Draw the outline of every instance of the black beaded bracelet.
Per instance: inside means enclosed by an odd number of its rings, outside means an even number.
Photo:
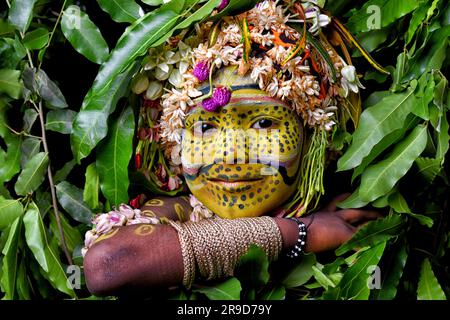
[[[290,218],[299,224],[298,225],[298,231],[299,229],[298,235],[298,239],[293,249],[292,249],[287,253],[287,257],[292,258],[296,258],[300,256],[304,251],[304,250],[306,243],[307,226],[301,221],[300,220],[295,218]]]

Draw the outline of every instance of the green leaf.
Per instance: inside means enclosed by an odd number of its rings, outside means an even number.
[[[75,220],[87,224],[91,224],[91,220],[93,216],[93,213],[83,200],[83,191],[66,181],[63,181],[56,185],[56,192],[58,200],[61,205],[71,216]]]
[[[2,69],[0,71],[0,93],[4,93],[8,95],[12,98],[17,99],[19,98],[22,91],[22,85],[20,81],[20,70]]]
[[[70,173],[76,164],[76,162],[73,158],[72,160],[66,163],[61,169],[56,172],[53,178],[55,184],[57,184],[62,181],[66,180],[67,177]]]
[[[268,270],[269,262],[266,254],[263,249],[253,244],[252,244],[244,255],[241,256],[235,271],[235,275],[240,281],[243,287],[248,288],[257,288],[267,284],[270,276]]]
[[[416,166],[417,164],[418,169],[417,176],[419,176],[423,178],[428,184],[430,184],[434,181],[435,177],[439,174],[442,168],[440,159],[435,159],[423,157],[418,157],[415,161]]]
[[[95,209],[99,207],[99,190],[100,186],[99,177],[95,163],[91,163],[86,169],[85,178],[85,185],[83,193],[83,200],[91,209]]]
[[[312,267],[316,262],[316,258],[314,254],[310,253],[311,254],[305,254],[302,259],[297,265],[286,272],[286,277],[282,280],[282,284],[287,288],[291,288],[300,286],[304,284],[309,281],[309,279],[313,276],[313,272]]]
[[[371,221],[366,224],[356,232],[350,240],[343,244],[335,251],[336,255],[340,256],[353,249],[368,246],[373,246],[378,243],[386,241],[393,237],[397,236],[402,230],[406,220],[399,214],[394,214],[386,217]]]
[[[416,95],[417,99],[417,102],[411,112],[425,120],[429,120],[429,105],[433,98],[434,88],[435,86],[434,77],[428,73],[426,73],[420,77],[418,83],[419,83],[418,90],[419,91]]]
[[[111,84],[117,76],[127,70],[130,64],[134,62],[139,57],[145,54],[152,45],[155,42],[175,25],[179,17],[179,15],[172,11],[156,10],[147,14],[143,17],[135,22],[126,30],[124,35],[119,39],[117,45],[111,53],[106,62],[102,65],[91,89],[88,93],[83,104],[85,108],[89,107],[89,101],[107,93]]]
[[[164,3],[164,1],[162,0],[140,0],[144,3],[151,6],[158,6]]]
[[[47,43],[49,39],[49,33],[47,29],[43,28],[38,28],[26,34],[22,41],[23,41],[23,44],[27,49],[32,50],[38,50],[43,48]]]
[[[183,10],[184,9],[186,0],[179,0],[175,1],[170,1],[164,4],[161,8],[162,9],[167,10],[171,10],[177,13],[181,13]],[[192,6],[198,2],[198,0],[188,0],[188,6],[192,5]]]
[[[253,8],[261,0],[230,0],[228,5],[220,12],[214,16],[213,15],[212,20],[216,21],[222,17],[225,16],[234,16],[249,10]],[[219,1],[217,5],[221,2]]]
[[[10,9],[9,10],[8,19],[10,23],[23,33],[25,33],[29,26],[31,22],[33,15],[33,10],[36,0],[12,0]]]
[[[29,193],[33,192],[41,185],[44,180],[47,170],[49,161],[47,153],[41,152],[34,156],[29,160],[24,168],[20,174],[17,181],[15,185],[15,190],[18,195],[26,196]]]
[[[69,251],[69,252],[73,252],[76,247],[83,243],[83,239],[79,229],[71,226],[69,222],[65,216],[61,214],[60,216],[60,220],[64,235],[65,243]],[[60,248],[62,248],[62,243],[58,226],[54,213],[50,215],[50,228],[57,239],[59,244]]]
[[[88,105],[83,107],[74,120],[71,137],[71,146],[74,157],[77,163],[90,154],[91,150],[107,135],[108,129],[107,121],[110,113],[114,111],[118,100],[125,95],[128,89],[128,85],[132,75],[136,70],[137,64],[133,64],[125,73],[121,74],[115,78],[107,93],[90,100]]]
[[[22,217],[17,217],[12,224],[9,230],[7,241],[2,251],[2,253],[4,256],[2,260],[2,275],[0,279],[2,290],[6,295],[2,298],[5,300],[14,300],[17,294],[16,291],[16,281],[18,268],[19,242],[20,237],[22,229]]]
[[[117,22],[125,22],[132,23],[136,20],[140,18],[140,17],[144,12],[140,6],[134,1],[126,0],[96,0],[101,8],[110,15],[113,20]]]
[[[74,298],[75,294],[73,290],[67,286],[68,280],[60,261],[57,255],[51,250],[44,225],[38,209],[33,201],[29,205],[25,215],[23,219],[25,227],[25,235],[26,243],[33,253],[35,258],[44,272],[45,277],[50,281],[53,287],[64,293],[65,293]]]
[[[27,267],[26,261],[24,257],[23,256],[18,267],[17,275],[16,280],[16,286],[18,295],[20,300],[31,300],[31,291],[32,285],[28,276],[27,273],[28,272]]]
[[[440,160],[442,165],[443,164],[444,164],[445,157],[450,147],[449,141],[450,141],[449,127],[449,123],[447,117],[444,112],[444,114],[441,118],[440,126],[440,130],[437,134],[437,146],[436,159]]]
[[[180,24],[176,26],[175,30],[183,29],[188,27],[193,23],[206,17],[207,16],[220,4],[221,0],[208,0],[202,7],[185,19]]]
[[[407,65],[408,59],[406,52],[401,52],[397,57],[397,62],[394,73],[393,74],[393,82],[391,88],[391,90],[395,92],[399,91],[403,91],[404,87],[402,79]]]
[[[411,167],[417,157],[418,158],[425,148],[427,140],[427,127],[423,125],[420,125],[413,130],[411,134],[395,146],[392,153],[388,157],[374,165],[372,165],[366,169],[361,178],[361,186],[359,194],[362,200],[367,201],[372,201],[385,194],[392,189],[399,179],[402,178]]]
[[[384,137],[396,130],[402,128],[407,116],[411,111],[415,102],[414,91],[411,87],[407,92],[403,93],[393,94],[385,97],[379,102],[373,106],[366,109],[361,116],[360,124],[353,135],[353,140],[351,145],[338,162],[338,171],[342,171],[357,167],[367,155],[371,152],[372,148],[378,144]]]
[[[13,39],[9,38],[0,38],[0,68],[13,69],[13,70],[17,68],[19,63],[26,55],[26,50],[21,42],[17,36]]]
[[[92,22],[87,14],[80,10],[79,6],[71,5],[63,13],[61,21],[61,28],[64,35],[78,52],[94,63],[101,64],[107,59],[109,52],[108,46],[97,26]],[[113,3],[118,0],[109,0],[108,3]]]
[[[321,298],[327,300],[364,300],[368,299],[370,292],[368,285],[369,276],[368,267],[378,265],[385,248],[387,242],[382,242],[371,248],[366,250],[359,254],[355,262],[344,274],[341,280],[337,286],[329,288]]]
[[[390,147],[395,146],[397,142],[404,138],[405,134],[410,130],[417,126],[419,120],[415,115],[410,114],[406,119],[403,127],[392,132],[382,138],[382,140],[373,147],[368,156],[364,158],[362,162],[359,166],[355,168],[352,177],[352,182],[360,175],[364,172],[367,167],[379,156]]]
[[[441,69],[447,55],[448,39],[450,36],[450,26],[445,26],[432,32],[431,36],[427,42],[424,42],[425,49],[415,54],[413,59],[409,61],[409,68],[404,77],[404,81],[406,81],[418,78],[428,71],[435,69]]]
[[[389,206],[389,196],[393,194],[393,193],[397,191],[398,190],[394,187],[390,192],[375,200],[372,204],[373,207],[378,208],[385,208],[385,207]]]
[[[77,113],[71,110],[52,110],[47,113],[45,126],[46,130],[50,130],[64,134],[70,134],[72,131],[72,124],[75,117]]]
[[[58,86],[55,84],[41,68],[35,75],[34,79],[35,79],[39,95],[47,102],[49,107],[53,108],[62,109],[68,107],[67,103],[61,91]]]
[[[205,294],[210,300],[239,300],[240,297],[241,287],[239,280],[233,277],[225,281],[214,286],[208,287],[203,287],[194,289],[193,292],[197,292]]]
[[[285,299],[286,291],[284,287],[279,285],[278,285],[271,288],[265,288],[261,294],[260,297],[260,299],[265,300],[283,300]]]
[[[336,283],[322,271],[323,269],[323,267],[320,268],[315,265],[314,264],[311,268],[313,275],[316,280],[323,288],[327,289],[330,287],[335,287],[336,285]]]
[[[394,299],[397,293],[397,289],[405,267],[408,255],[406,242],[404,242],[400,247],[393,255],[390,260],[388,266],[389,269],[381,273],[382,278],[381,281],[381,289],[372,289],[370,297],[370,300],[390,300]]]
[[[128,169],[128,165],[132,155],[132,141],[135,127],[134,116],[131,106],[124,109],[124,110],[116,121],[111,130],[108,137],[103,145],[98,148],[97,159],[96,165],[100,179],[100,184],[102,192],[112,205],[118,206],[122,203],[128,203],[128,190],[129,184]]]
[[[22,204],[19,199],[10,200],[2,199],[0,197],[0,230],[4,230],[14,222],[17,218],[23,214],[24,209]]]
[[[0,166],[0,182],[7,182],[11,180],[20,170],[21,147],[22,143],[21,137],[10,133],[9,130],[3,124],[4,117],[2,116],[0,111],[0,134],[4,139],[5,144],[6,142],[7,149],[6,154],[0,146],[0,163],[3,163]],[[8,130],[9,131],[4,131],[4,129]]]
[[[422,264],[421,271],[417,291],[417,300],[446,300],[446,296],[434,274],[429,260],[427,257]]]
[[[24,113],[23,120],[24,124],[23,125],[23,131],[29,133],[31,130],[38,116],[38,113],[33,109],[26,109]]]
[[[350,16],[347,26],[352,32],[365,32],[374,29],[378,29],[381,27],[385,27],[414,10],[418,7],[420,2],[416,0],[406,0],[402,1],[392,0],[371,0],[366,2],[360,10]],[[379,26],[372,26],[373,19],[378,17],[380,24]],[[378,8],[380,12],[372,10],[373,8]]]
[[[342,209],[359,208],[366,206],[368,203],[368,201],[364,201],[360,199],[359,192],[359,186],[349,197],[342,201],[337,204],[338,207]]]
[[[413,12],[406,35],[405,42],[406,45],[409,44],[417,30],[417,29],[421,27],[427,14],[428,8],[430,4],[429,2],[424,2],[418,9]]]
[[[421,224],[426,226],[430,228],[432,227],[434,222],[432,218],[422,215],[413,213],[409,207],[406,201],[399,191],[397,191],[392,194],[388,197],[389,204],[392,208],[395,211],[399,213],[404,213],[418,220]]]

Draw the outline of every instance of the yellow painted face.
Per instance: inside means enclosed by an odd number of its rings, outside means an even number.
[[[253,89],[234,90],[230,103],[215,112],[208,112],[200,106],[191,110],[186,119],[182,145],[182,160],[184,176],[192,194],[214,213],[223,218],[254,217],[269,213],[278,208],[291,197],[296,188],[303,141],[303,128],[296,114],[285,104],[268,96],[264,91]]]

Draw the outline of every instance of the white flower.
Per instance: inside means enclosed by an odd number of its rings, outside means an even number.
[[[163,87],[160,81],[151,81],[147,89],[146,94],[146,99],[153,100],[155,100],[162,96],[163,91]]]
[[[136,94],[140,94],[146,91],[149,85],[149,81],[146,75],[142,74],[138,74],[133,80],[132,87],[132,91]]]
[[[277,97],[284,101],[290,95],[292,88],[293,84],[293,80],[292,79],[290,80],[282,81],[280,84],[277,95]]]
[[[330,106],[323,108],[317,108],[313,111],[309,110],[307,110],[308,118],[308,124],[312,126],[316,126],[319,125],[319,126],[327,131],[331,131],[335,123],[336,122],[331,119],[335,116],[334,112],[338,108],[335,106],[330,105]]]
[[[88,230],[85,235],[85,239],[84,244],[86,248],[89,248],[99,236],[96,234],[95,234],[93,230]]]
[[[264,30],[264,29],[269,30],[273,27],[279,26],[285,23],[288,19],[284,15],[282,6],[277,6],[278,1],[274,1],[268,0],[269,1],[264,1],[258,4],[257,7],[249,12],[248,17],[248,21],[258,27],[259,29]]]
[[[267,57],[266,56],[264,60],[260,58],[253,58],[252,61],[253,66],[252,69],[250,76],[252,80],[258,83],[260,88],[264,88],[265,83],[268,76],[273,67],[272,65],[272,61]]]
[[[126,217],[128,219],[132,219],[135,215],[134,209],[131,207],[125,204],[121,204],[119,207],[119,209],[120,213]]]
[[[341,85],[344,90],[344,96],[347,97],[348,95],[349,89],[355,93],[356,93],[360,92],[358,88],[366,89],[365,88],[360,82],[358,76],[357,76],[355,67],[351,65],[347,65],[342,68],[341,73],[342,77],[341,80]]]
[[[183,78],[180,72],[181,71],[177,69],[173,69],[169,77],[169,81],[174,87],[179,88],[183,85]]]
[[[276,62],[281,63],[286,59],[289,54],[289,51],[282,46],[281,45],[277,45],[275,46],[267,52],[267,55],[271,58]]]
[[[193,209],[190,215],[190,221],[197,222],[203,219],[205,219],[212,218],[215,214],[211,211],[198,200],[195,196],[191,194],[190,197],[190,205],[191,205]]]
[[[179,61],[177,65],[179,71],[182,75],[186,73],[191,63],[192,57],[192,48],[187,45],[183,42],[181,40],[178,44],[179,54]]]
[[[330,17],[324,14],[320,14],[320,10],[316,7],[312,7],[308,9],[307,9],[305,13],[305,16],[307,20],[312,21],[313,25],[310,27],[308,31],[314,35],[317,35],[320,28],[327,26],[331,21]]]
[[[182,183],[181,179],[177,176],[170,176],[168,182],[168,187],[170,191],[172,191],[178,189]]]
[[[181,146],[179,143],[172,148],[171,155],[171,159],[174,165],[180,165],[181,163]]]
[[[274,76],[271,81],[266,90],[271,95],[269,96],[275,97],[277,95],[279,88],[278,78]]]
[[[219,41],[224,44],[239,44],[241,41],[241,31],[238,25],[234,23],[230,24],[224,28],[222,28],[222,32],[219,36],[218,41]]]
[[[155,78],[158,80],[163,81],[168,79],[173,69],[173,66],[171,65],[164,64],[164,69],[160,68],[159,67],[155,69],[154,74]]]
[[[109,214],[105,213],[96,217],[93,222],[95,226],[95,232],[100,234],[108,232],[112,227],[109,220]]]
[[[144,70],[154,70],[155,76],[157,79],[162,81],[168,79],[171,72],[174,64],[178,63],[180,60],[180,53],[171,51],[165,51],[160,47],[156,48],[151,48],[149,51],[148,62],[144,65]]]

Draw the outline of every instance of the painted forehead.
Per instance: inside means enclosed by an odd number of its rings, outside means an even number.
[[[229,104],[214,112],[205,111],[201,106],[197,106],[191,109],[187,116],[186,121],[187,125],[192,124],[192,121],[206,121],[219,120],[225,116],[238,116],[243,119],[248,117],[251,118],[260,115],[270,115],[282,119],[296,117],[294,111],[291,110],[285,102],[270,97],[265,93],[256,93],[251,91],[247,94],[244,92],[232,97]]]

